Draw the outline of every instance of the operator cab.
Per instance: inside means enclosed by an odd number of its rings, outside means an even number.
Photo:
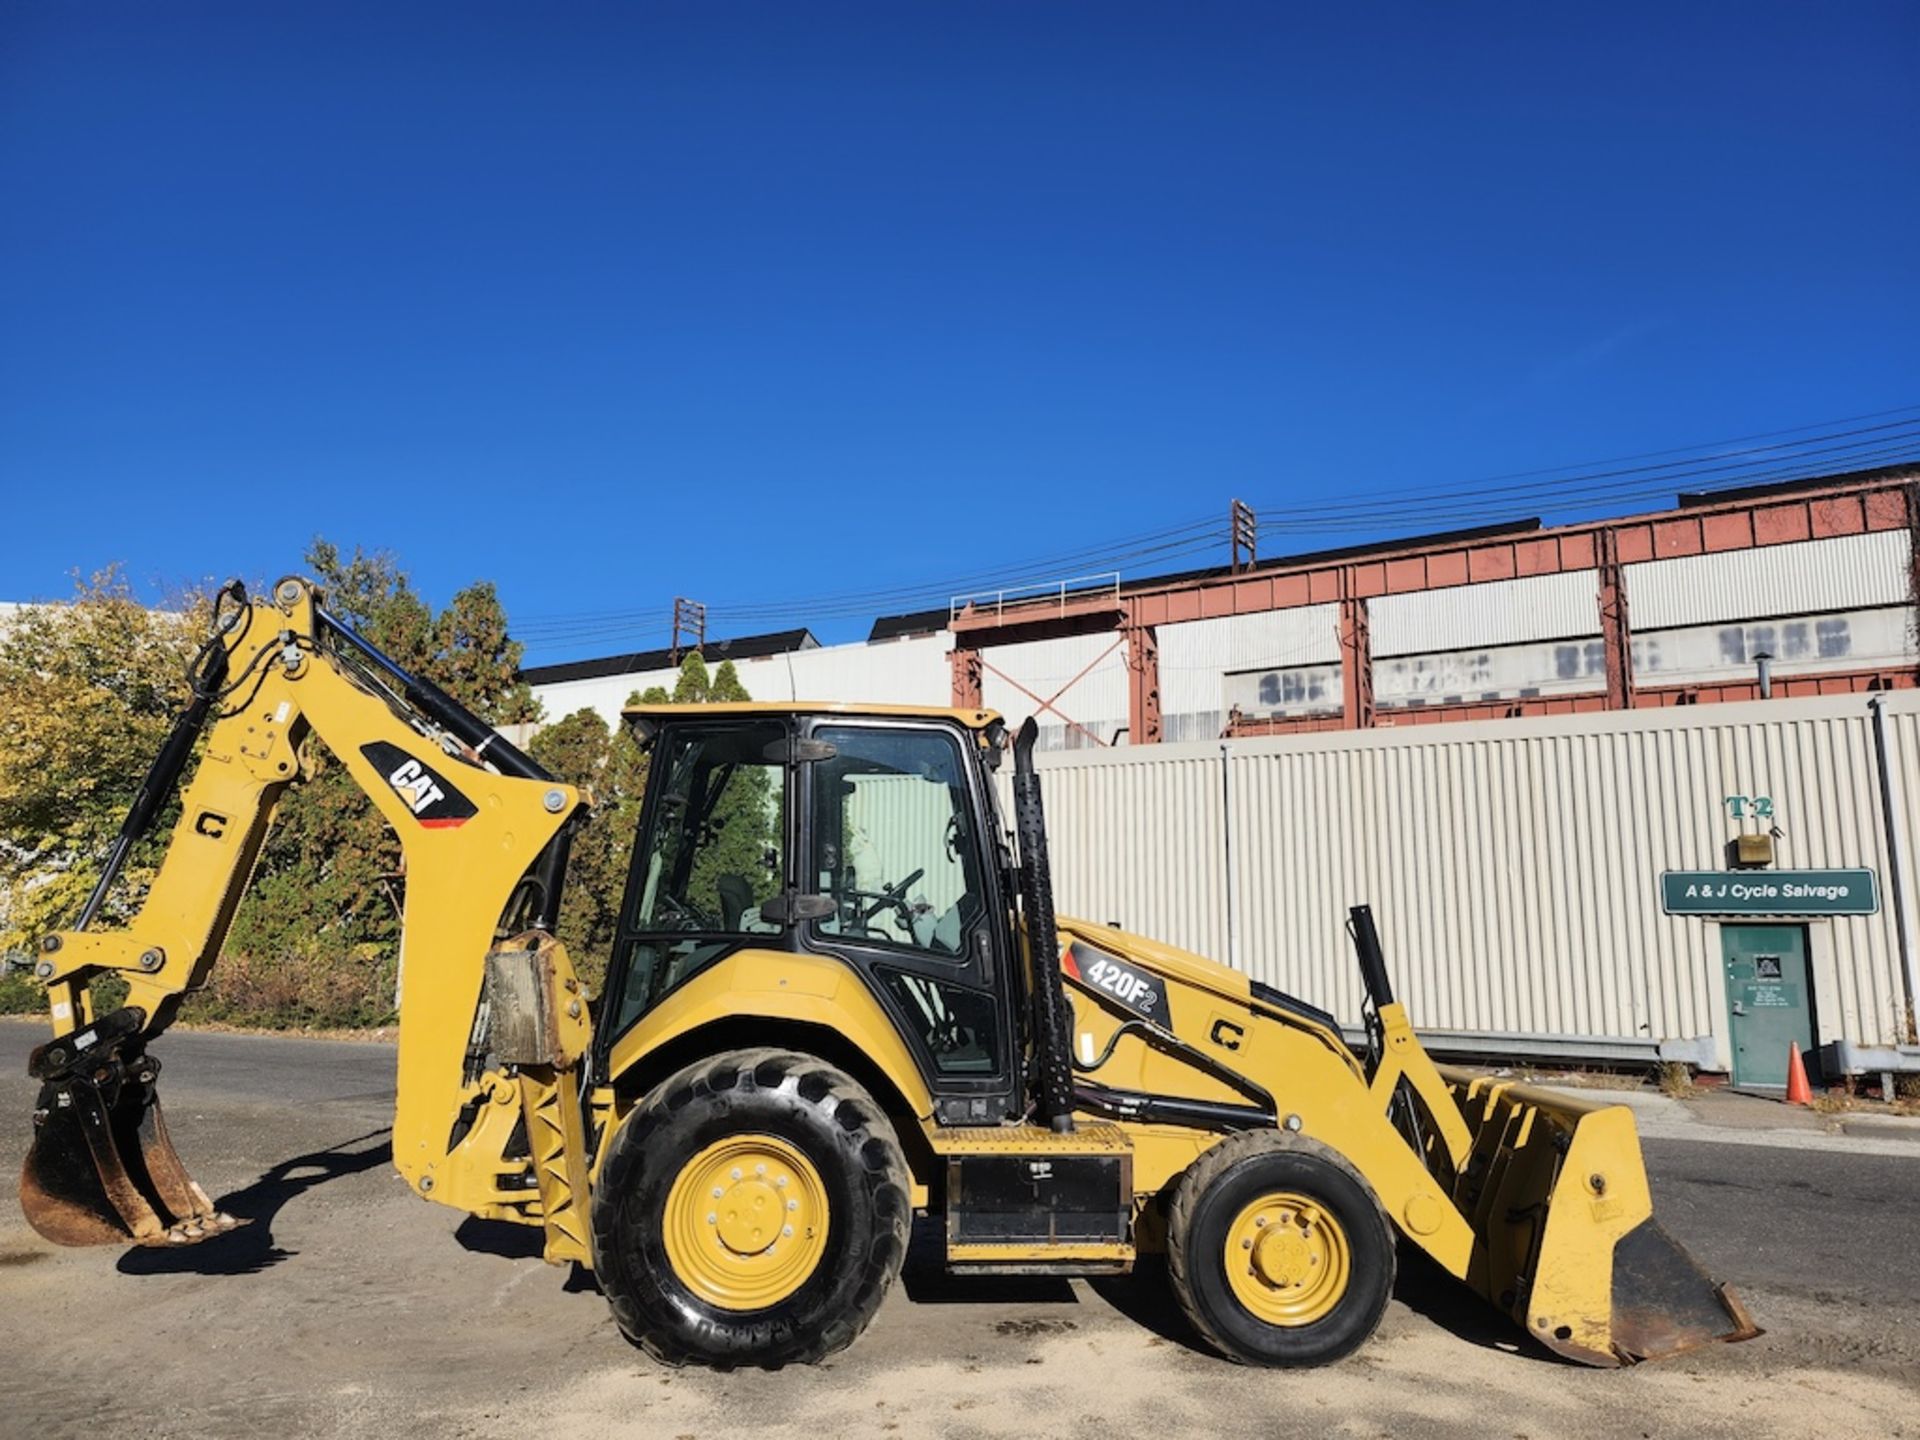
[[[997,977],[1015,978],[1009,863],[988,770],[998,762],[1004,729],[990,712],[744,704],[629,707],[653,766],[610,970],[605,1023],[595,1028],[601,1056],[648,1011],[705,967],[747,948],[834,955],[859,977],[908,1037],[943,1122],[980,1124],[1019,1114],[1021,1083],[1013,989]]]

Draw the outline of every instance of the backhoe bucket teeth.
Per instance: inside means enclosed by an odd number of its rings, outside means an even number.
[[[1734,1293],[1716,1282],[1653,1219],[1650,1193],[1632,1112],[1624,1106],[1589,1104],[1535,1087],[1444,1069],[1474,1141],[1468,1161],[1453,1178],[1455,1201],[1473,1225],[1478,1240],[1471,1281],[1545,1347],[1581,1363],[1610,1368],[1668,1356],[1714,1343],[1745,1340],[1761,1334]]]
[[[43,1238],[60,1245],[122,1244],[173,1245],[192,1243],[228,1231],[243,1223],[216,1211],[205,1192],[190,1178],[171,1143],[151,1078],[158,1066],[143,1056],[126,1061],[109,1054],[89,1056],[82,1071],[71,1071],[46,1080],[36,1109],[34,1135],[21,1176],[20,1198],[27,1221]]]

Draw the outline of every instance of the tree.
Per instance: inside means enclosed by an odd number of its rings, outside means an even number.
[[[558,933],[585,980],[597,991],[603,988],[635,847],[649,759],[629,725],[610,729],[596,711],[582,709],[537,732],[529,745],[533,757],[560,779],[592,791],[594,805],[590,822],[574,839]],[[709,913],[719,915],[718,877],[726,872],[747,875],[751,884],[767,873],[762,856],[779,831],[769,772],[741,772],[715,812],[716,837],[696,863],[690,887],[694,899]],[[730,661],[710,673],[697,651],[684,658],[672,695],[658,685],[630,695],[626,703],[703,703],[750,698]],[[777,878],[756,885],[756,899],[765,899],[777,890]]]
[[[781,832],[780,793],[773,770],[762,767],[742,768],[733,774],[710,819],[712,834],[701,846],[689,874],[688,899],[705,914],[718,917],[724,913],[718,886],[723,875],[746,879],[755,905],[772,897],[780,887],[779,867],[766,864],[768,854],[777,854]],[[684,658],[671,699],[676,703],[721,703],[746,701],[750,698],[731,661],[725,661],[711,673],[697,650]]]
[[[596,992],[602,989],[615,935],[647,771],[646,755],[627,726],[611,729],[596,711],[584,708],[537,732],[530,745],[532,756],[559,779],[589,791],[594,802],[589,824],[574,835],[558,932],[583,980]]]
[[[72,603],[23,609],[0,631],[0,721],[9,740],[0,749],[0,947],[21,948],[39,933],[68,924],[94,882],[129,803],[177,713],[188,701],[184,667],[206,632],[206,600],[190,595],[173,610],[155,612],[139,604],[111,571],[78,585]],[[404,883],[399,843],[341,765],[314,743],[307,756],[314,778],[288,790],[209,989],[191,1002],[190,1012],[264,1023],[370,1023],[390,1017]],[[392,555],[355,549],[349,557],[319,538],[305,557],[331,612],[396,659],[496,725],[536,719],[539,705],[518,672],[520,652],[491,583],[469,585],[439,614],[417,594]],[[171,831],[172,816],[164,813],[109,898],[105,919],[123,918],[149,881]],[[11,986],[0,1000],[16,1001],[35,987]]]
[[[24,607],[0,628],[0,811],[0,951],[27,948],[38,935],[70,921],[97,879],[123,816],[185,697],[184,670],[205,624],[206,606],[201,596],[184,597],[176,610],[155,611],[138,604],[116,570],[77,580],[71,602]],[[172,816],[163,816],[153,835],[134,852],[102,918],[119,919],[147,886],[162,850]],[[45,1002],[37,986],[6,986],[7,998],[15,1008],[36,1008]]]

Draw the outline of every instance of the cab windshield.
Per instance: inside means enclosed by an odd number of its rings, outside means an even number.
[[[616,1030],[623,1029],[684,977],[753,935],[778,935],[784,926],[762,915],[761,906],[781,891],[785,869],[784,726],[776,721],[707,729],[670,728],[651,759],[662,775],[644,834],[640,836],[618,952],[624,968]]]

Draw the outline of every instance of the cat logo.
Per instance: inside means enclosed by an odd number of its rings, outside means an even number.
[[[429,828],[457,828],[477,813],[477,807],[448,780],[423,761],[386,742],[372,742],[362,747],[362,754],[378,769],[422,826]]]
[[[408,799],[412,810],[418,815],[434,802],[446,798],[435,777],[417,760],[410,757],[388,776],[389,782]]]

